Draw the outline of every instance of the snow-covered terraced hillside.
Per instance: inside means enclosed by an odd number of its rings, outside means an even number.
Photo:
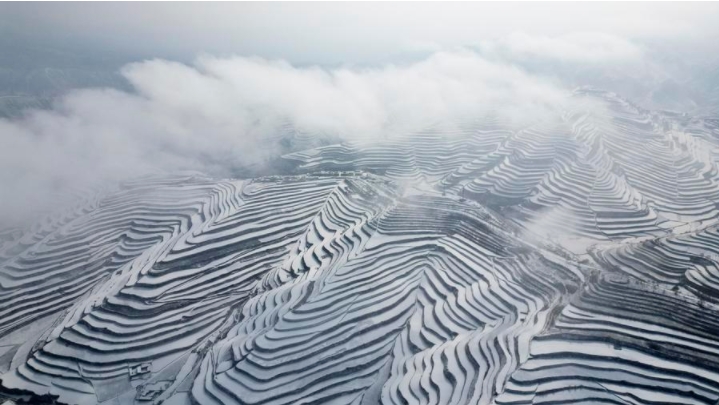
[[[576,97],[592,97],[603,105],[604,114],[578,108],[527,126],[513,126],[487,113],[482,119],[384,139],[357,140],[284,155],[283,169],[273,176],[220,180],[196,175],[143,178],[87,197],[81,206],[4,239],[0,252],[0,396],[37,403],[52,401],[71,404],[576,404],[717,404],[719,400],[719,148],[716,122],[642,110],[613,95],[587,92]]]

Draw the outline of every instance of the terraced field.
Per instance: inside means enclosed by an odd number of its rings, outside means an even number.
[[[707,404],[719,404],[719,129],[715,121],[642,110],[611,94],[586,92],[575,96],[596,99],[607,113],[599,114],[576,108],[524,127],[510,124],[490,113],[475,120],[381,140],[359,140],[285,154],[282,171],[273,176],[241,179],[217,179],[196,175],[143,178],[88,197],[80,207],[4,237],[0,250],[0,396],[33,403],[116,404]]]

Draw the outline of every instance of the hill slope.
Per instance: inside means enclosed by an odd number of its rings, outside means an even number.
[[[717,128],[714,122],[642,110],[611,94],[589,92],[610,114],[599,115],[577,109],[526,127],[515,127],[488,114],[476,121],[385,140],[355,141],[297,152],[283,157],[293,173],[247,179],[212,179],[197,175],[139,179],[93,197],[80,207],[6,239],[0,250],[0,395],[34,401],[53,397],[62,403],[281,404],[526,404],[530,403],[715,404],[719,401],[719,266]]]

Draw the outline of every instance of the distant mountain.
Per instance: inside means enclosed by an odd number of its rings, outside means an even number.
[[[43,47],[37,44],[10,37],[3,37],[0,41],[0,117],[17,117],[24,111],[31,108],[45,109],[50,107],[54,99],[73,89],[91,87],[108,87],[129,90],[129,85],[119,72],[120,67],[130,61],[114,57],[108,57],[88,56],[78,51],[74,51]]]

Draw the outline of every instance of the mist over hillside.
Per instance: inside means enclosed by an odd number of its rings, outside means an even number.
[[[222,3],[132,3],[36,4],[0,3],[0,403],[7,404],[526,404],[718,404],[719,400],[719,63],[714,40],[719,9],[715,4],[541,3]]]

